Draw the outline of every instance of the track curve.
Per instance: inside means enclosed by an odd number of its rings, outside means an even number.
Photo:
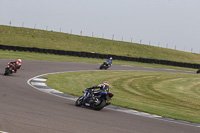
[[[81,63],[64,62],[44,61],[34,61],[24,60],[22,64],[23,65],[17,74],[9,76],[3,76],[5,65],[12,60],[2,59],[0,61],[0,85],[0,131],[5,131],[11,133],[80,133],[78,132],[87,133],[98,133],[102,132],[117,133],[183,133],[200,133],[200,128],[191,126],[153,119],[124,113],[105,109],[101,111],[96,111],[84,108],[78,108],[74,105],[74,101],[69,100],[53,96],[34,89],[26,83],[28,79],[41,74],[46,73],[56,72],[63,71],[86,70],[98,70],[99,64]],[[129,70],[152,71],[173,71],[175,70],[158,69],[135,67],[121,66],[113,65],[110,70]],[[191,73],[193,72],[175,71],[178,72]]]

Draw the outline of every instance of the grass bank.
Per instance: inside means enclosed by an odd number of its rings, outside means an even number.
[[[101,38],[95,38],[75,35],[50,31],[41,30],[25,28],[5,26],[0,25],[0,44],[17,46],[30,47],[46,48],[51,49],[62,50],[81,51],[88,52],[92,52],[104,54],[112,54],[110,53],[117,55],[135,57],[140,57],[154,59],[158,59],[176,61],[180,62],[195,63],[200,63],[200,55],[198,54],[189,53],[175,50],[146,45],[145,45],[134,43],[118,41],[109,40]]]
[[[77,72],[57,74],[44,76],[47,80],[47,85],[63,92],[77,96],[81,96],[84,89],[88,87],[102,83],[104,81],[109,81],[110,85],[110,89],[114,96],[112,102],[115,105],[150,113],[155,114],[166,117],[194,122],[200,123],[200,86],[200,79],[199,75],[191,74],[176,73],[156,72],[149,72],[125,71],[109,71],[109,76],[106,71],[100,71],[96,72],[90,71],[92,72]]]

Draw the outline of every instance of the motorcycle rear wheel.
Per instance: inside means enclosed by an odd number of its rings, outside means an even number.
[[[100,104],[96,105],[94,103],[93,107],[95,110],[99,110],[103,109],[106,105],[106,100],[104,99],[99,99],[101,100]]]

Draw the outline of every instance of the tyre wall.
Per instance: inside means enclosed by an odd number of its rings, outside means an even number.
[[[200,64],[195,64],[189,63],[179,62],[164,60],[153,59],[143,58],[131,57],[121,56],[109,54],[105,54],[91,53],[87,52],[69,51],[59,50],[49,49],[45,49],[32,47],[28,47],[12,46],[4,45],[0,44],[0,49],[4,50],[21,51],[31,52],[42,53],[48,54],[63,55],[73,56],[82,57],[92,58],[103,59],[107,59],[111,57],[115,60],[129,61],[145,63],[159,64],[173,66],[184,67],[198,69],[200,68]]]

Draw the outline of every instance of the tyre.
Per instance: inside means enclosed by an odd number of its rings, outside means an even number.
[[[99,69],[103,69],[104,67],[104,65],[102,64]]]
[[[200,68],[199,70],[195,73],[200,73]]]
[[[95,110],[99,110],[103,109],[106,105],[106,100],[104,99],[99,99],[102,101],[97,105],[94,104],[93,107]]]
[[[4,75],[8,75],[9,73],[9,68],[6,68],[5,71]]]
[[[4,75],[8,75],[9,74],[5,72]]]
[[[79,97],[76,101],[75,105],[77,106],[81,106],[83,101],[83,96]]]

